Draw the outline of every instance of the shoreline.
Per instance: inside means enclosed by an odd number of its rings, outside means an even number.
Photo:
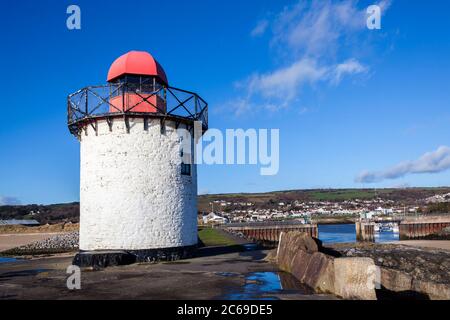
[[[18,233],[4,234],[0,234],[0,254],[6,251],[38,241],[44,240],[52,236],[58,235],[64,232],[52,232],[48,233],[42,232],[40,233]]]
[[[402,245],[419,248],[426,248],[450,251],[450,240],[398,240],[400,241],[390,242],[387,244]]]

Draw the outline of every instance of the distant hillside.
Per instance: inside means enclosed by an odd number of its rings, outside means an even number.
[[[450,187],[441,187],[437,188],[425,188],[385,189],[320,189],[279,191],[273,192],[246,194],[248,193],[230,194],[204,195],[199,196],[198,206],[200,211],[207,211],[211,210],[211,202],[218,200],[222,200],[234,203],[243,202],[249,202],[254,203],[256,207],[270,207],[280,202],[285,202],[289,203],[296,200],[301,202],[322,201],[337,202],[356,199],[365,200],[380,198],[384,200],[391,200],[405,205],[419,202],[429,197],[439,194],[444,194],[450,192]]]
[[[296,190],[282,191],[263,193],[245,193],[229,194],[201,195],[197,198],[199,211],[211,211],[211,202],[221,200],[233,203],[253,203],[255,208],[275,208],[279,202],[284,202],[289,203],[296,200],[300,202],[322,201],[337,202],[358,199],[369,199],[380,198],[384,200],[392,200],[399,204],[424,204],[425,199],[438,194],[450,193],[450,187],[443,187],[439,188],[418,188],[396,189],[330,189]],[[70,222],[75,223],[79,222],[79,203],[75,202],[73,203],[46,205],[18,205],[0,206],[0,220],[9,219],[36,219],[42,224],[51,223]],[[428,207],[430,212],[448,211],[450,204],[432,204]]]
[[[72,203],[59,204],[47,205],[38,205],[34,204],[28,205],[14,205],[0,206],[0,220],[13,219],[35,219],[42,224],[50,224],[62,222],[70,222],[74,223],[79,222],[79,203],[76,202]]]

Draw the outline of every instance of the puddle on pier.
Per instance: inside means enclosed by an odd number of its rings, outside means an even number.
[[[259,248],[258,244],[254,243],[247,243],[242,245],[245,251],[251,251],[259,249]]]
[[[0,263],[5,263],[16,262],[19,260],[15,258],[4,257],[0,257]]]
[[[232,277],[240,275],[238,273],[226,272],[215,272],[216,275],[227,277]]]
[[[291,274],[283,272],[255,272],[245,275],[245,284],[239,288],[231,288],[231,290],[220,299],[229,300],[277,300],[276,294],[285,294],[289,293],[302,294],[312,294],[311,290],[301,285]],[[240,274],[226,273],[220,274],[227,277],[231,276],[237,276]]]

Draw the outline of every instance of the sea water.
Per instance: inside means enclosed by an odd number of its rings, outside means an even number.
[[[319,239],[325,243],[347,243],[356,242],[356,233],[355,224],[347,224],[325,225],[320,225],[320,223],[318,227],[319,235]],[[391,242],[399,240],[399,234],[392,232],[381,232],[375,234],[375,242]]]

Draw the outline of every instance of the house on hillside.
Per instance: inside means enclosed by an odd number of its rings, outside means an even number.
[[[222,224],[227,223],[229,222],[228,218],[224,217],[221,216],[213,212],[212,212],[207,215],[203,217],[203,222],[206,224]]]

